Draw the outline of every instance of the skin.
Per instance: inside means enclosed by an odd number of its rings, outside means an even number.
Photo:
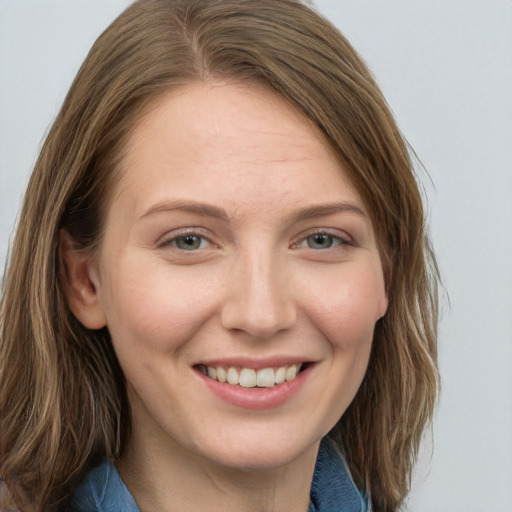
[[[88,328],[108,327],[125,376],[133,415],[133,435],[118,468],[142,510],[181,511],[214,510],[251,512],[308,510],[309,490],[320,440],[335,425],[355,395],[366,370],[375,324],[387,309],[382,267],[373,229],[364,206],[329,147],[311,124],[274,93],[258,86],[227,83],[192,84],[161,98],[135,129],[122,162],[120,183],[108,213],[102,246],[94,257],[74,250],[70,238],[63,234],[63,251],[70,281],[69,300],[73,312]],[[229,357],[256,363],[281,357],[312,363],[302,387],[283,404],[260,411],[237,407],[213,394],[194,365]]]

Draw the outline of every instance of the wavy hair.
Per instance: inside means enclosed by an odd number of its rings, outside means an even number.
[[[356,397],[329,435],[337,442],[359,487],[370,495],[374,512],[398,511],[409,489],[411,470],[425,426],[431,421],[438,388],[436,344],[438,290],[438,273],[425,228],[425,214],[408,147],[371,73],[345,38],[325,19],[306,5],[292,0],[139,0],[126,10],[96,41],[80,70],[45,141],[28,186],[3,284],[0,324],[0,473],[21,503],[30,503],[39,511],[64,511],[67,498],[89,469],[105,457],[119,458],[130,434],[130,413],[123,378],[107,329],[96,331],[85,329],[70,312],[65,297],[65,273],[59,251],[59,232],[64,227],[85,250],[100,247],[105,213],[118,178],[117,169],[130,133],[155,101],[170,90],[193,82],[219,79],[263,83],[319,127],[367,207],[379,243],[389,304],[386,316],[377,322],[368,369]]]

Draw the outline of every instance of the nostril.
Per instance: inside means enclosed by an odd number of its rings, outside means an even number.
[[[296,319],[296,312],[293,304],[279,303],[270,300],[265,304],[247,301],[239,299],[229,303],[224,306],[221,316],[223,327],[231,331],[244,332],[256,340],[263,340],[268,339],[280,332],[291,329],[295,323]]]

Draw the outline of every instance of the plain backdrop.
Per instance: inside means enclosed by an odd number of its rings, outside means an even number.
[[[336,24],[360,52],[374,72],[403,131],[431,176],[419,172],[427,196],[432,235],[451,306],[445,308],[440,335],[440,362],[443,388],[431,438],[426,441],[413,477],[413,489],[408,506],[408,512],[512,512],[512,6],[512,1],[316,0],[316,7]],[[74,75],[96,37],[128,4],[128,0],[0,0],[0,264],[3,268],[21,197],[44,135],[55,116]]]

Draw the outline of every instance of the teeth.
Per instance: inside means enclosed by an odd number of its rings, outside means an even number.
[[[281,384],[286,381],[290,381],[296,378],[302,365],[300,364],[294,364],[292,365],[275,368],[264,368],[257,371],[250,368],[243,368],[239,370],[234,367],[229,367],[226,372],[225,368],[220,366],[214,367],[199,365],[198,368],[201,372],[209,377],[222,383],[228,383],[232,385],[239,385],[246,388],[263,387],[273,387],[274,385]]]
[[[257,381],[256,383],[258,387],[273,387],[275,384],[275,376],[273,368],[265,368],[257,372]]]
[[[232,385],[237,385],[239,382],[239,376],[238,372],[235,368],[231,367],[228,369],[227,376],[227,382]]]
[[[279,367],[275,373],[274,381],[275,379],[275,384],[279,384],[284,382],[285,381],[286,373],[286,368],[284,367]]]
[[[216,371],[217,375],[216,376],[218,381],[223,383],[227,381],[227,376],[226,372],[224,368],[219,366],[219,367],[216,368]]]
[[[286,369],[285,377],[286,381],[290,381],[294,379],[297,375],[298,371],[298,369],[297,365],[292,365]]]
[[[256,374],[255,370],[251,369],[244,368],[240,373],[239,385],[243,387],[250,388],[255,387],[257,382]]]

